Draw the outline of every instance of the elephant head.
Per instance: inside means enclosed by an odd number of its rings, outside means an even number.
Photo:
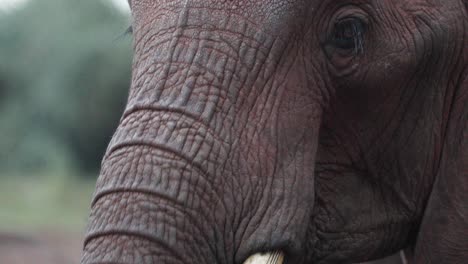
[[[468,258],[468,126],[468,16],[464,0],[256,0],[132,0],[134,43],[133,78],[126,108],[105,155],[93,200],[82,263],[281,263],[350,263],[379,258],[405,248],[415,263],[460,263]]]

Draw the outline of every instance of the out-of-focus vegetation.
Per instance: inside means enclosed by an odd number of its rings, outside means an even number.
[[[0,228],[14,224],[21,225],[63,224],[67,226],[77,222],[84,223],[86,218],[94,182],[98,172],[102,156],[121,115],[127,96],[131,72],[131,36],[122,36],[129,24],[129,16],[113,7],[105,0],[29,0],[24,6],[13,11],[0,12]],[[87,177],[87,182],[78,179]]]
[[[0,190],[0,231],[10,231],[33,232],[37,229],[46,228],[46,229],[55,228],[79,232],[83,229],[87,221],[91,197],[94,186],[94,182],[90,181],[84,181],[78,178],[68,177],[64,177],[64,174],[50,174],[20,180],[10,177],[2,179]]]
[[[96,0],[32,0],[21,9],[0,15],[0,161],[0,169],[2,173],[34,174],[73,168],[86,173],[94,172],[98,169],[100,160],[123,109],[130,79],[131,41],[130,36],[118,38],[129,25],[128,18],[104,1]]]

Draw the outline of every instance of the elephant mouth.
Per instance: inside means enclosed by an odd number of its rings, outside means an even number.
[[[253,255],[248,258],[244,263],[245,264],[283,264],[284,262],[284,253],[281,251],[272,251],[274,252],[258,253]]]

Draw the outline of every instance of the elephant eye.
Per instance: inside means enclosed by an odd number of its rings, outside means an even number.
[[[343,51],[351,52],[352,51],[354,55],[362,53],[364,50],[364,35],[366,30],[366,26],[364,22],[360,19],[356,18],[347,18],[339,21],[335,23],[331,37],[330,42],[334,47]]]

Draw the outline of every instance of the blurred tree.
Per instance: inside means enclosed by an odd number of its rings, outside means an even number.
[[[129,18],[105,2],[97,0],[32,0],[21,9],[0,16],[0,174],[43,172],[73,168],[87,173],[96,171],[99,167],[101,158],[119,119],[125,103],[131,75],[131,38],[118,38],[129,24]]]

